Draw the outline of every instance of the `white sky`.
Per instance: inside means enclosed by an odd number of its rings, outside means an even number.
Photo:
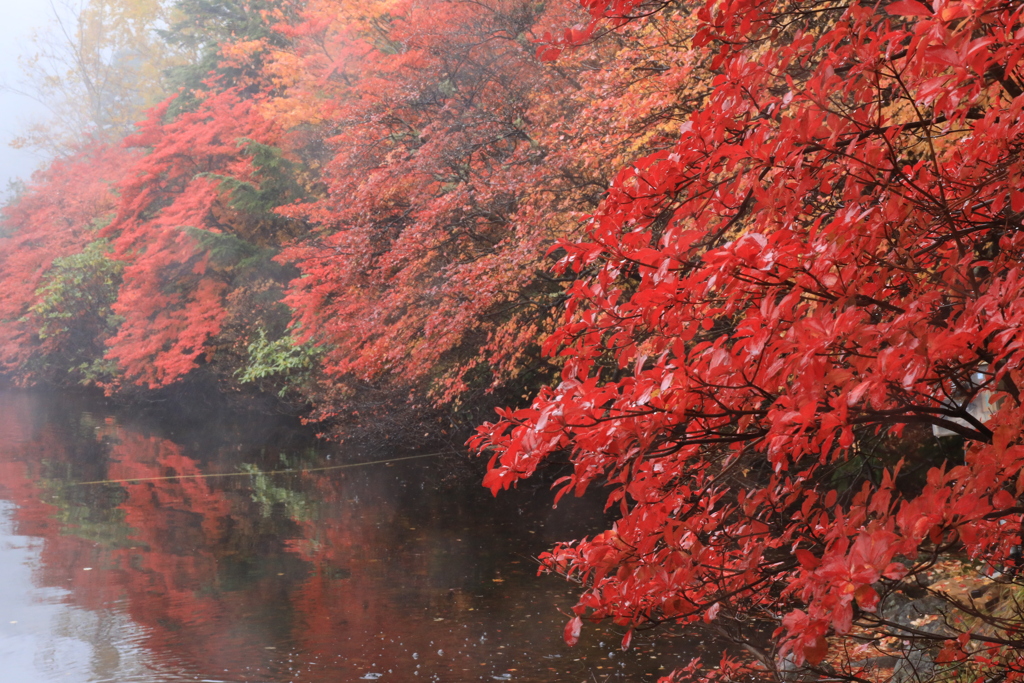
[[[30,37],[35,30],[46,26],[53,15],[52,5],[49,0],[0,0],[0,83],[16,84],[20,76],[18,57],[31,51]],[[12,149],[7,143],[24,129],[26,123],[46,115],[44,107],[30,98],[0,89],[0,197],[6,194],[8,182],[15,178],[27,179],[43,160],[29,151]]]

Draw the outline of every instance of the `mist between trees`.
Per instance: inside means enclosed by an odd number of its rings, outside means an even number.
[[[616,524],[543,555],[541,568],[579,582],[579,601],[563,635],[573,644],[589,620],[613,620],[628,648],[634,630],[660,626],[718,637],[725,653],[720,662],[694,662],[665,680],[1008,681],[1023,679],[1021,554],[1024,307],[1019,296],[1024,252],[1022,5],[992,0],[875,3],[771,0],[527,2],[522,0],[183,0],[167,3],[94,0],[27,67],[59,116],[21,139],[56,154],[6,206],[0,264],[0,359],[13,382],[91,385],[127,399],[183,386],[253,397],[270,395],[328,431],[360,423],[460,440],[496,406],[507,405],[468,442],[489,463],[483,483],[498,494],[554,460],[568,468],[555,493],[606,496]]]

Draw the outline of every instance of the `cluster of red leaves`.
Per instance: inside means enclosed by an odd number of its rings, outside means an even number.
[[[526,232],[511,226],[525,190],[524,179],[538,171],[542,156],[531,142],[525,123],[540,66],[515,39],[515,21],[528,25],[532,20],[522,2],[498,3],[494,8],[453,2],[389,4],[388,26],[376,33],[348,16],[313,23],[297,46],[308,82],[296,87],[277,107],[292,106],[291,99],[323,99],[325,91],[335,97],[321,115],[331,153],[320,174],[327,191],[321,200],[292,208],[288,214],[314,223],[314,235],[285,251],[282,258],[296,261],[304,274],[287,297],[305,336],[327,345],[326,370],[372,378],[390,371],[407,382],[440,375],[435,389],[447,400],[466,390],[465,375],[482,362],[506,377],[522,363],[521,354],[538,336],[535,310],[518,302],[535,276],[530,268],[551,238],[542,227]],[[309,8],[310,22],[337,9],[336,1]],[[500,320],[481,329],[480,321],[490,314]],[[500,308],[520,309],[510,315],[493,315]],[[336,87],[320,80],[332,73]]]
[[[471,442],[478,450],[493,454],[485,482],[495,493],[530,475],[551,455],[568,449],[574,468],[558,495],[604,483],[622,516],[613,528],[587,540],[560,546],[544,558],[547,568],[573,577],[586,586],[575,612],[633,627],[660,622],[712,621],[736,613],[778,624],[776,651],[797,663],[822,661],[830,634],[848,634],[854,621],[877,612],[881,587],[893,587],[943,552],[953,550],[996,567],[1006,563],[1019,539],[1023,412],[1018,387],[1024,379],[1024,308],[1019,297],[1022,269],[1024,98],[1016,63],[1024,52],[1024,26],[1019,5],[992,1],[873,4],[737,0],[688,3],[683,10],[698,20],[689,39],[692,58],[715,73],[704,106],[686,118],[673,145],[623,168],[588,225],[588,240],[565,244],[559,272],[576,273],[564,322],[545,347],[565,360],[560,384],[544,389],[527,409],[505,411]],[[870,434],[899,436],[912,425],[942,427],[966,439],[963,464],[930,470],[922,490],[904,482],[896,465],[838,499],[832,471],[855,456]],[[644,9],[629,2],[589,5],[598,26]],[[642,21],[670,25],[679,19],[664,8]],[[995,414],[984,422],[967,409],[974,399]],[[578,616],[567,629],[568,641],[578,634]],[[1019,645],[1012,639],[998,643],[1008,653]]]
[[[115,360],[123,378],[154,388],[176,381],[212,355],[224,322],[232,316],[231,299],[237,296],[233,262],[222,263],[212,256],[213,248],[196,238],[196,234],[231,235],[259,244],[261,238],[246,231],[253,222],[231,207],[230,194],[220,187],[225,179],[254,183],[252,159],[244,150],[246,144],[274,142],[278,130],[261,116],[251,98],[243,98],[235,88],[207,94],[196,109],[165,122],[168,102],[152,111],[137,133],[116,147],[91,149],[49,165],[5,211],[7,234],[0,279],[5,283],[2,304],[3,359],[6,369],[23,381],[57,378],[37,376],[35,359],[58,351],[65,338],[45,336],[44,323],[36,313],[53,260],[81,253],[90,242],[105,238],[111,245],[106,258],[123,264],[123,281],[118,282],[113,309],[116,331],[101,330],[95,344],[96,359]],[[56,314],[72,320],[91,311],[68,311]]]
[[[388,3],[386,20],[374,4],[351,8],[334,0],[309,3],[304,24],[288,28],[294,47],[269,66],[290,88],[267,106],[275,117],[315,118],[330,154],[318,169],[325,191],[319,200],[287,208],[285,214],[311,223],[312,235],[285,250],[282,258],[295,262],[304,273],[287,297],[303,335],[326,347],[325,369],[372,379],[390,375],[404,382],[428,382],[436,402],[447,403],[471,391],[502,386],[531,365],[531,352],[550,329],[564,286],[549,276],[544,254],[556,240],[576,232],[581,210],[593,208],[608,179],[608,169],[628,160],[669,120],[679,67],[638,76],[630,69],[646,63],[665,37],[647,34],[629,36],[626,46],[594,47],[558,70],[538,62],[528,36],[539,23],[565,21],[563,6],[538,16],[538,7],[515,0],[484,4],[440,1]],[[622,61],[606,71],[584,68],[584,58],[599,56]]]
[[[224,178],[245,182],[253,179],[252,159],[243,153],[245,142],[273,143],[278,129],[260,115],[252,99],[243,99],[235,88],[209,95],[195,111],[185,113],[167,123],[163,120],[168,104],[153,110],[136,135],[126,140],[125,145],[149,150],[123,172],[120,188],[121,199],[115,220],[103,232],[113,238],[114,256],[126,263],[123,283],[114,310],[125,319],[109,342],[109,358],[116,360],[128,379],[154,387],[168,384],[188,373],[210,352],[209,343],[217,337],[229,312],[225,303],[232,284],[232,272],[212,264],[210,250],[202,246],[188,228],[235,235],[245,226],[233,215],[220,185]]]
[[[37,379],[33,360],[57,350],[53,346],[62,340],[58,337],[39,339],[41,323],[32,311],[40,298],[38,292],[51,265],[55,259],[79,253],[89,243],[99,238],[98,231],[117,208],[117,195],[112,183],[124,165],[132,162],[134,154],[118,147],[94,146],[68,158],[55,161],[44,171],[36,175],[28,186],[4,208],[3,219],[5,228],[0,247],[0,349],[0,360],[5,370],[15,373],[23,382]]]

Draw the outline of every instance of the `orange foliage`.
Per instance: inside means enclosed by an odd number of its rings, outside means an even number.
[[[595,205],[613,167],[655,144],[675,116],[674,93],[687,72],[682,51],[664,51],[666,37],[649,32],[627,35],[620,46],[595,46],[555,69],[537,61],[530,38],[541,24],[566,21],[564,5],[539,16],[537,6],[517,0],[488,4],[394,2],[353,7],[329,0],[309,4],[306,23],[288,29],[295,46],[267,67],[291,85],[266,105],[274,113],[301,114],[316,122],[330,153],[319,172],[327,193],[319,201],[288,207],[283,213],[310,222],[312,236],[286,249],[282,257],[297,262],[303,273],[287,296],[302,335],[328,348],[325,370],[402,383],[428,383],[435,400],[444,403],[476,390],[499,388],[535,365],[536,345],[549,328],[565,285],[547,275],[546,253],[558,239],[574,234],[583,211]],[[670,66],[640,71],[657,50]],[[592,60],[609,60],[608,68],[592,69]]]

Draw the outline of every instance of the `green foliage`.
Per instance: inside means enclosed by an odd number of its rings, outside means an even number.
[[[77,376],[79,383],[84,386],[102,385],[120,376],[120,370],[116,361],[100,357],[68,369],[69,374]]]
[[[299,169],[297,164],[286,158],[280,148],[262,143],[243,137],[239,142],[245,155],[251,158],[256,169],[255,176],[259,182],[259,187],[241,182],[231,188],[233,207],[251,214],[271,214],[276,207],[305,198],[307,193],[297,180]]]
[[[224,268],[232,268],[243,269],[249,266],[267,261],[270,255],[266,249],[262,249],[230,233],[213,231],[189,226],[184,226],[183,230],[196,240],[202,251],[209,253],[212,264]]]
[[[122,488],[111,488],[109,493],[103,493],[100,502],[84,494],[84,487],[73,485],[68,473],[60,473],[69,478],[44,478],[41,483],[49,495],[48,502],[56,508],[52,517],[60,523],[63,534],[80,538],[104,548],[124,548],[132,546],[134,542],[131,538],[134,531],[126,522],[124,510],[118,507],[125,496]],[[47,469],[54,469],[57,463],[43,463]],[[65,466],[60,469],[70,469]]]
[[[104,327],[114,328],[116,321],[112,320],[111,305],[116,298],[124,266],[122,262],[108,258],[110,247],[106,238],[90,242],[80,253],[54,259],[41,287],[35,292],[40,301],[30,309],[41,321],[38,334],[41,339],[70,333],[74,325],[81,323],[84,316],[104,320]]]
[[[116,299],[122,278],[125,263],[109,258],[110,246],[106,238],[91,242],[79,253],[54,259],[36,293],[37,303],[29,309],[38,322],[37,336],[44,344],[45,352],[39,360],[40,368],[62,375],[69,375],[86,384],[107,381],[117,375],[116,364],[104,359],[105,341],[116,329],[121,319],[110,308]],[[109,219],[101,219],[93,227],[100,227]]]
[[[174,20],[167,29],[157,32],[168,44],[198,55],[193,63],[172,68],[167,73],[168,81],[182,91],[167,113],[171,120],[183,112],[194,110],[201,100],[197,93],[205,90],[212,77],[217,80],[219,88],[239,86],[259,72],[262,62],[258,55],[248,69],[223,63],[221,47],[222,43],[262,40],[273,46],[283,47],[283,37],[269,28],[273,22],[296,13],[289,0],[178,0],[173,7]]]
[[[235,374],[241,383],[263,383],[269,381],[279,386],[278,395],[283,398],[290,390],[300,388],[311,380],[313,371],[316,367],[322,351],[311,343],[298,344],[290,334],[277,339],[268,339],[266,332],[262,328],[257,331],[257,337],[247,345],[247,363]]]
[[[254,167],[251,180],[243,180],[233,176],[214,173],[204,173],[199,176],[218,180],[220,191],[227,195],[229,206],[242,214],[241,227],[252,241],[262,244],[279,244],[282,238],[295,237],[289,231],[290,222],[275,212],[278,207],[307,199],[308,194],[299,181],[301,170],[300,165],[286,157],[280,148],[247,138],[239,138],[238,143],[244,155],[250,158]]]

